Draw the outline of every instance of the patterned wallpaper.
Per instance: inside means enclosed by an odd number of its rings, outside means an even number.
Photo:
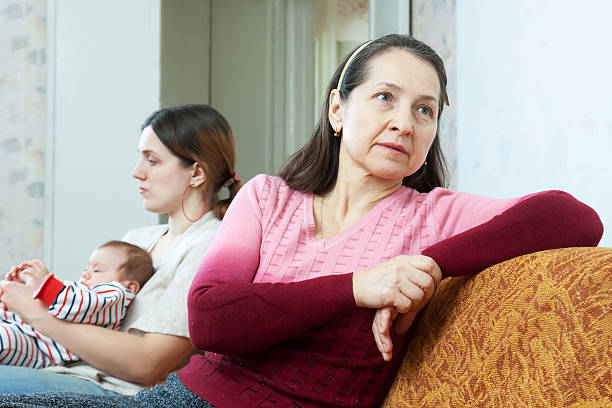
[[[412,35],[432,47],[441,57],[445,64],[448,80],[447,91],[451,105],[445,108],[442,116],[440,133],[442,145],[448,164],[450,176],[450,184],[453,189],[457,183],[457,111],[455,103],[456,97],[456,29],[455,18],[456,0],[412,0]]]
[[[46,0],[0,0],[0,277],[13,265],[23,259],[43,256],[44,147],[46,127]]]

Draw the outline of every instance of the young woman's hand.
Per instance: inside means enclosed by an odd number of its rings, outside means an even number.
[[[23,284],[18,282],[8,281],[0,281],[0,304],[2,304],[4,309],[16,313],[21,317],[23,321],[34,326],[36,320],[42,318],[52,317],[48,312],[48,308],[42,301],[32,299],[33,293],[37,287],[33,285]]]
[[[419,255],[415,256],[399,256],[373,267],[362,270],[353,275],[353,292],[357,306],[373,308],[378,308],[373,322],[372,329],[377,346],[385,361],[390,361],[392,354],[391,327],[399,334],[405,333],[412,323],[416,315],[424,306],[433,294],[435,287],[440,283],[442,276],[441,270],[434,260],[426,256]]]

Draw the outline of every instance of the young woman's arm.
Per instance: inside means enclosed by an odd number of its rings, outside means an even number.
[[[44,334],[69,349],[90,365],[111,375],[125,380],[141,384],[152,385],[160,381],[189,355],[193,348],[188,338],[158,333],[149,333],[139,336],[107,329],[97,326],[71,323],[57,319],[50,315],[46,306],[40,300],[32,300],[33,287],[13,282],[3,282],[0,298],[8,309],[19,314],[25,322],[31,325]]]

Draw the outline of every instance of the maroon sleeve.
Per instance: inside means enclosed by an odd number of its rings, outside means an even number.
[[[343,274],[322,277],[291,283],[238,283],[203,285],[191,291],[188,301],[190,340],[197,349],[211,351],[224,354],[242,354],[258,351],[275,345],[309,329],[329,322],[348,311],[356,309],[352,288],[352,274]]]
[[[603,234],[603,226],[596,212],[570,195],[561,191],[551,191],[525,199],[489,221],[440,242],[425,249],[422,254],[434,259],[442,269],[444,276],[459,276],[473,274],[505,260],[533,252],[549,249],[582,246],[597,246]]]

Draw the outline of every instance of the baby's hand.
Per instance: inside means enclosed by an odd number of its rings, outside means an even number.
[[[49,272],[42,260],[36,259],[31,260],[23,262],[22,265],[27,265],[27,272],[33,276],[39,278],[46,276]]]
[[[10,281],[18,282],[20,283],[24,283],[20,276],[20,272],[24,270],[23,269],[27,267],[23,265],[23,263],[19,264],[21,265],[13,266],[5,276],[5,280]]]
[[[7,275],[7,280],[15,281],[26,284],[39,285],[43,279],[49,272],[44,263],[41,260],[35,259],[33,260],[25,261],[17,266],[12,268]]]

